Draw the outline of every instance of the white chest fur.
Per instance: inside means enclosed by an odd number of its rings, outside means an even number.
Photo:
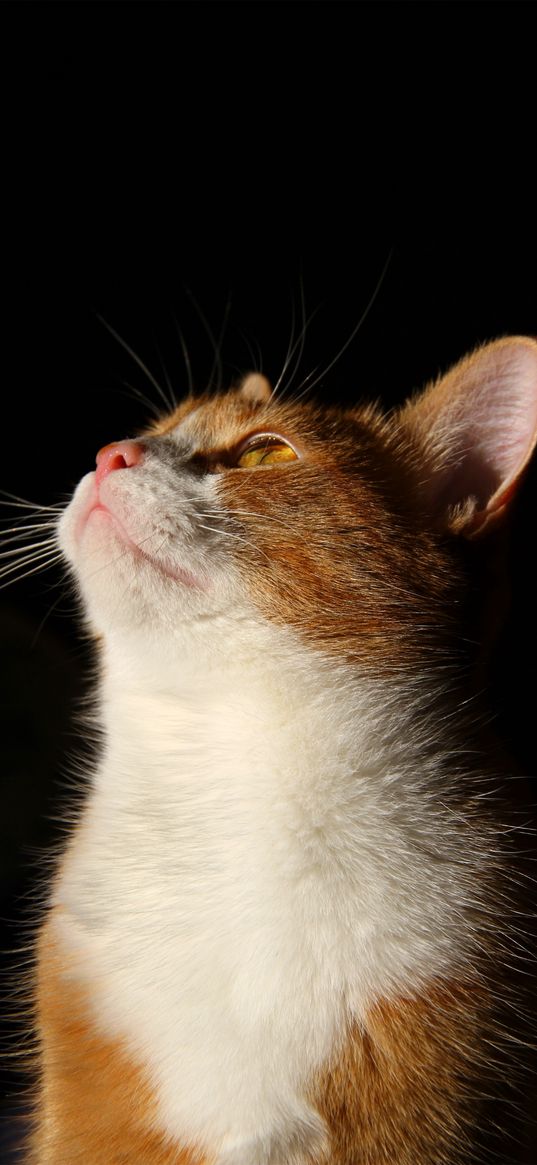
[[[358,692],[344,673],[272,628],[257,626],[253,651],[247,630],[239,651],[229,649],[226,668],[172,663],[165,647],[144,648],[143,666],[134,643],[107,658],[103,703],[106,744],[84,815],[64,865],[56,890],[62,941],[78,954],[95,1003],[95,1021],[107,1035],[121,1037],[147,1069],[159,1101],[162,1125],[170,1135],[204,1144],[232,1165],[301,1160],[301,1148],[323,1137],[321,1123],[304,1099],[308,1080],[329,1054],[350,1015],[362,1021],[373,999],[413,988],[451,969],[466,953],[460,918],[472,903],[462,864],[460,832],[425,790],[432,780],[397,702],[377,695],[366,682]]]

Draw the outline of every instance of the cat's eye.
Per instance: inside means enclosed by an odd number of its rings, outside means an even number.
[[[253,437],[244,445],[239,453],[236,464],[240,468],[253,468],[259,466],[268,466],[298,460],[298,455],[295,449],[286,441],[278,435],[262,433]]]

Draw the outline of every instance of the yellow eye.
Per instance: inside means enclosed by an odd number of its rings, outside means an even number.
[[[241,468],[250,468],[260,466],[265,466],[298,460],[298,455],[292,447],[280,438],[270,435],[263,434],[253,439],[238,457],[237,466]]]

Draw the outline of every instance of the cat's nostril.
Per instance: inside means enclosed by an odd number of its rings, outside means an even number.
[[[114,471],[131,467],[137,464],[142,460],[144,451],[140,443],[128,440],[124,440],[104,446],[97,454],[96,461],[97,465],[96,478],[98,484],[109,474]]]

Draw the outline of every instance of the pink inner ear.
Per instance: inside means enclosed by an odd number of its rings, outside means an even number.
[[[401,415],[402,422],[409,427],[423,452],[427,473],[425,487],[434,510],[449,526],[449,513],[456,507],[467,507],[466,533],[474,533],[508,503],[532,454],[537,438],[537,343],[529,339],[516,337],[490,344],[459,363],[442,380],[406,406]]]

